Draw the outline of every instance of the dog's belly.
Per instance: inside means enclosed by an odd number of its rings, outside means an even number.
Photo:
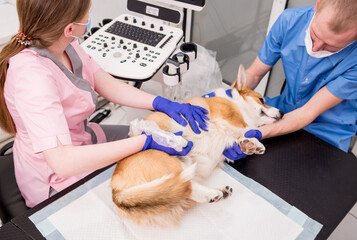
[[[196,173],[197,175],[197,179],[203,179],[209,176],[215,167],[223,162],[224,158],[222,153],[227,146],[231,146],[239,137],[243,136],[244,132],[243,123],[241,125],[239,120],[232,126],[232,119],[226,120],[227,116],[230,116],[223,110],[228,108],[231,113],[232,111],[232,103],[228,100],[220,98],[215,98],[215,101],[210,101],[213,99],[205,99],[200,97],[196,97],[185,102],[202,107],[210,111],[208,115],[211,121],[207,122],[208,131],[201,130],[200,134],[194,133],[189,125],[184,127],[163,113],[159,112],[155,112],[148,116],[146,120],[151,121],[155,121],[160,128],[166,131],[176,133],[174,132],[182,131],[185,139],[193,142],[193,148],[185,157],[179,157],[183,163],[184,167],[197,163]],[[234,114],[239,116],[239,113]],[[216,104],[213,107],[212,104]]]

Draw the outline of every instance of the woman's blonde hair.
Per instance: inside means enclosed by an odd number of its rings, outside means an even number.
[[[19,21],[19,33],[24,34],[21,36],[27,35],[30,40],[30,46],[41,48],[46,48],[52,45],[55,41],[59,39],[63,33],[65,27],[69,24],[80,20],[85,16],[91,5],[91,0],[17,0],[16,4]],[[4,95],[4,87],[6,79],[8,64],[9,59],[21,51],[27,46],[18,41],[19,34],[17,34],[5,45],[0,54],[0,127],[5,131],[11,134],[16,134],[16,128],[13,120],[7,108]]]
[[[355,38],[357,38],[357,0],[320,0],[317,6],[316,13],[318,15],[320,11],[328,6],[334,7],[334,15],[333,20],[328,23],[329,29],[336,33],[342,33],[349,30],[354,28],[356,32]]]

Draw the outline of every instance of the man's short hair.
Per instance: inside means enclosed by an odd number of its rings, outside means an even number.
[[[317,6],[316,13],[317,15],[322,9],[328,7],[326,6],[331,6],[335,9],[335,13],[334,20],[329,22],[328,24],[330,28],[333,32],[338,33],[344,32],[352,28],[354,28],[356,32],[356,39],[357,37],[357,0],[320,0],[320,2]]]

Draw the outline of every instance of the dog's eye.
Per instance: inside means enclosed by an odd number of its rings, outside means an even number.
[[[263,105],[264,103],[264,98],[259,98],[260,101]]]

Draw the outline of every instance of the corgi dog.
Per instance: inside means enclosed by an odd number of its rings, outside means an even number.
[[[163,152],[151,149],[134,154],[118,162],[111,179],[112,198],[120,214],[124,217],[132,219],[135,223],[165,227],[177,225],[184,210],[198,203],[212,203],[228,197],[232,194],[232,190],[228,185],[217,189],[207,187],[199,183],[204,179],[208,177],[216,167],[221,167],[225,159],[223,152],[227,147],[232,147],[235,142],[239,144],[243,152],[248,155],[264,153],[265,147],[255,138],[247,138],[243,135],[249,130],[254,129],[265,124],[271,124],[282,118],[283,114],[278,109],[264,105],[264,99],[260,94],[249,89],[246,83],[246,76],[242,64],[239,68],[238,76],[232,91],[232,97],[228,96],[223,88],[215,91],[215,96],[210,98],[198,97],[185,101],[190,104],[201,106],[209,111],[208,131],[203,131],[199,134],[195,134],[189,126],[183,127],[165,114],[160,112],[155,112],[148,116],[146,120],[155,122],[163,130],[174,133],[180,131],[184,132],[182,137],[193,142],[192,150],[185,156],[171,156]]]

